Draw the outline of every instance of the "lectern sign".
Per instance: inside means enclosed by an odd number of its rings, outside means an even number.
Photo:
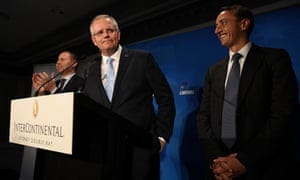
[[[74,93],[60,93],[62,94],[47,95],[43,96],[12,100],[11,103],[10,126],[9,142],[24,145],[68,154],[72,154],[73,125],[73,113]]]

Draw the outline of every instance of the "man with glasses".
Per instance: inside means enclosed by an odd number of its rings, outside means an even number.
[[[138,50],[132,50],[122,47],[119,43],[121,34],[117,23],[115,19],[108,15],[98,15],[92,21],[90,25],[90,30],[92,42],[99,48],[100,58],[97,65],[93,66],[91,72],[86,80],[84,91],[86,94],[100,104],[108,108],[112,111],[122,116],[144,130],[152,133],[153,137],[153,143],[152,148],[146,148],[135,146],[133,147],[132,168],[132,175],[131,180],[155,180],[159,179],[159,152],[169,140],[172,133],[175,114],[175,108],[173,94],[167,81],[163,73],[160,69],[154,58],[149,52]],[[158,105],[158,110],[156,113],[153,104],[153,96]]]

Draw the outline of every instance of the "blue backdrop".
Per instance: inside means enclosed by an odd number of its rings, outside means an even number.
[[[197,112],[200,100],[201,88],[204,82],[204,77],[208,67],[226,55],[227,49],[221,46],[214,33],[214,26],[204,28],[138,43],[127,46],[129,48],[149,50],[154,56],[167,77],[173,91],[175,98],[177,112],[175,121],[173,134],[169,143],[161,154],[161,180],[199,180],[203,179],[203,171],[201,146],[197,138],[196,125],[196,121],[195,117]],[[299,29],[300,5],[283,9],[256,15],[255,20],[255,27],[251,37],[251,41],[262,46],[285,48],[290,54],[292,61],[298,80],[298,86],[300,83],[300,59],[299,42],[300,36]],[[300,137],[299,133],[296,133],[296,137]],[[300,153],[299,147],[298,154]],[[297,126],[299,127],[299,121]]]

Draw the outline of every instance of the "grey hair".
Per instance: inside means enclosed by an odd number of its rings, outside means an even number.
[[[117,22],[115,18],[107,14],[102,14],[95,16],[92,20],[90,24],[90,31],[91,35],[93,34],[92,29],[92,27],[91,29],[93,23],[97,20],[102,19],[106,19],[106,18],[110,19],[113,23],[115,27],[116,30],[119,31],[119,27]]]

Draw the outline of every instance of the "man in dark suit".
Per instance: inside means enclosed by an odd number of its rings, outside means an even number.
[[[298,104],[298,94],[296,78],[288,53],[284,49],[279,49],[260,47],[250,42],[249,37],[254,25],[254,18],[250,10],[243,6],[236,5],[222,8],[216,19],[216,24],[215,33],[218,37],[222,45],[229,48],[229,55],[209,68],[206,76],[201,105],[197,118],[199,136],[205,150],[207,161],[207,166],[206,179],[227,179],[260,180],[289,179],[289,175],[293,175],[293,150],[291,147],[290,139],[293,115]],[[232,86],[232,78],[229,77],[233,68],[234,61],[230,58],[236,53],[240,54],[237,66],[240,72],[238,73],[239,83],[235,90],[235,99],[227,98],[228,88]],[[232,135],[226,136],[224,131],[229,127]],[[225,126],[225,118],[231,122]],[[229,139],[233,144],[226,144]]]
[[[50,94],[66,92],[74,92],[78,91],[82,88],[84,83],[84,79],[79,76],[75,73],[78,62],[77,63],[77,58],[75,54],[69,51],[64,51],[59,54],[56,64],[56,68],[57,70],[60,74],[60,79],[56,81],[54,79],[45,84],[46,81],[50,80],[54,75],[55,74],[49,75],[48,73],[44,72],[38,72],[33,74],[32,79],[32,83],[37,95]]]
[[[99,47],[101,57],[98,63],[94,66],[86,80],[84,92],[95,101],[127,119],[139,127],[153,134],[153,145],[150,149],[134,146],[133,151],[132,177],[131,180],[142,180],[147,179],[152,180],[159,179],[159,152],[169,140],[172,133],[175,114],[175,108],[173,94],[165,77],[151,54],[145,51],[131,50],[124,48],[119,44],[120,38],[120,31],[117,23],[115,19],[108,15],[98,15],[92,21],[90,27],[91,38],[95,46]],[[158,104],[158,112],[155,112],[153,104],[153,96]],[[112,59],[112,66],[106,60]],[[112,86],[108,84],[110,80],[114,81]],[[108,91],[106,87],[114,88]],[[112,70],[113,78],[109,75]]]

